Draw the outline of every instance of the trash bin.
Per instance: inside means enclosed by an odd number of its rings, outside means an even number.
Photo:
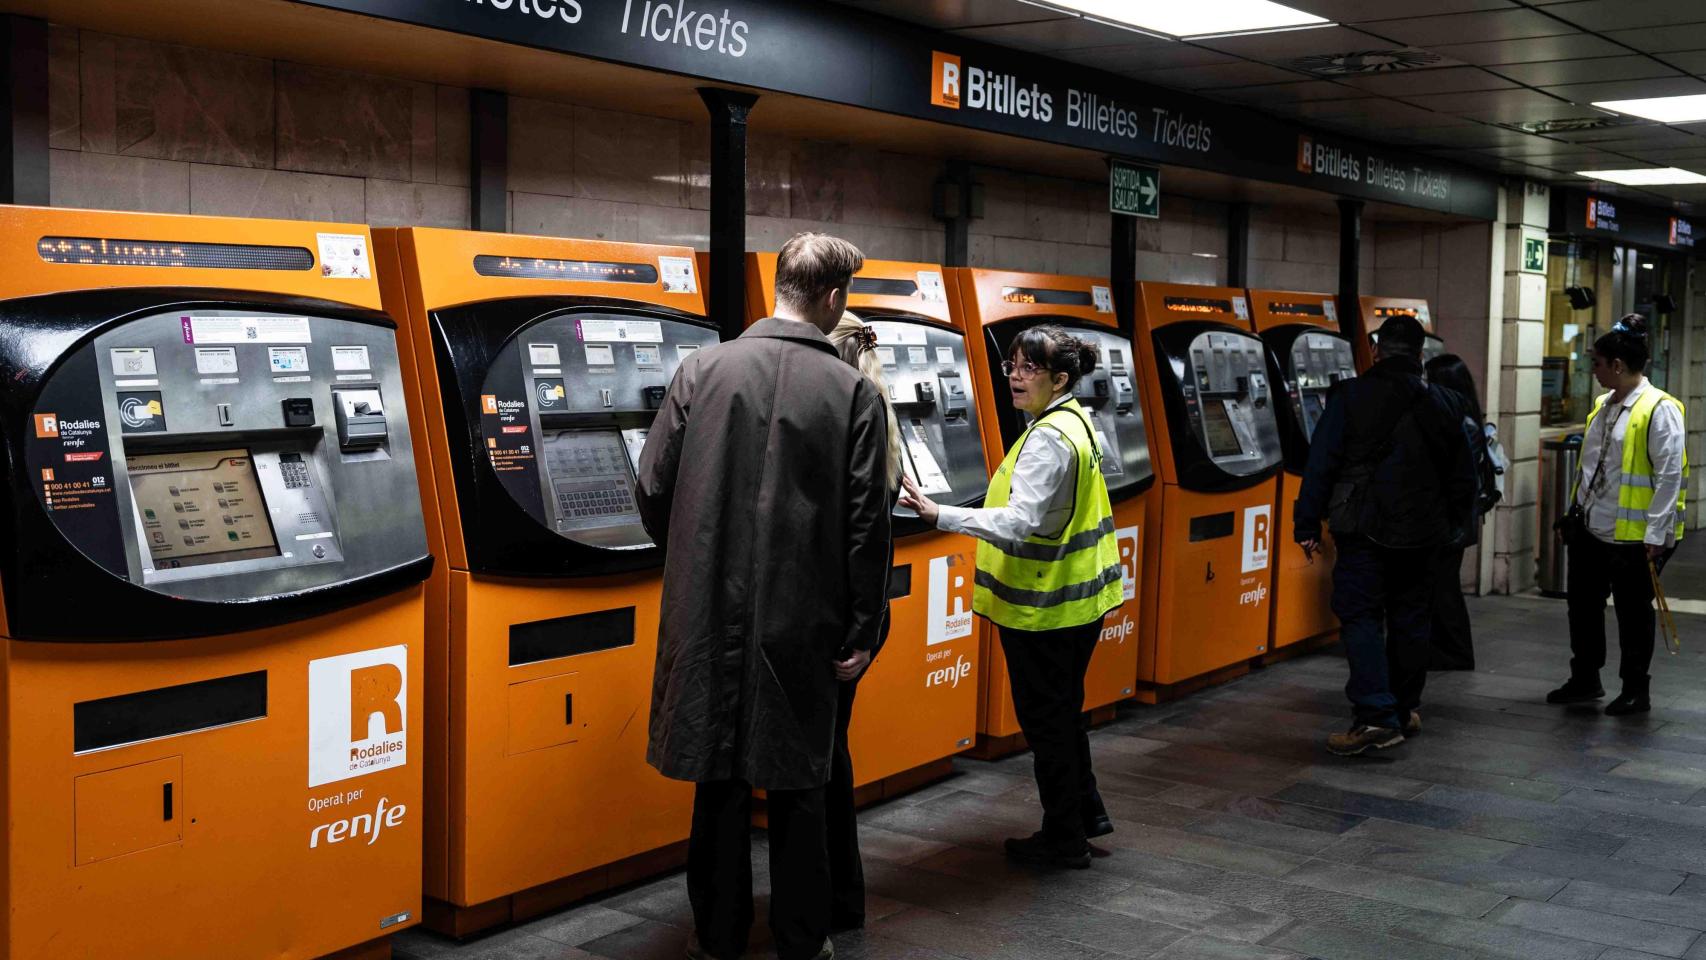
[[[1583,438],[1580,433],[1542,441],[1540,456],[1540,525],[1537,555],[1538,569],[1538,584],[1542,593],[1548,596],[1561,597],[1566,596],[1568,568],[1567,550],[1554,531],[1555,524],[1569,509],[1572,490],[1579,468]]]

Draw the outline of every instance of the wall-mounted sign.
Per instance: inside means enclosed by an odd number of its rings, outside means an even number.
[[[1610,201],[1590,194],[1585,201],[1585,222],[1587,229],[1619,233],[1620,227],[1618,223],[1616,206]]]
[[[1691,221],[1682,218],[1672,216],[1670,220],[1669,242],[1674,246],[1693,248],[1694,240]]]
[[[971,41],[830,3],[802,3],[785,0],[725,0],[712,9],[654,0],[295,0],[304,3],[510,43],[1086,149],[1156,163],[1167,163],[1489,220],[1496,216],[1498,180],[1489,173],[1396,147],[1315,133],[1263,114],[1025,52]]]
[[[1143,218],[1156,219],[1160,218],[1160,172],[1157,168],[1116,161],[1110,163],[1109,188],[1109,209],[1111,213],[1130,215]]]
[[[1626,244],[1665,250],[1689,250],[1695,246],[1691,219],[1676,215],[1670,210],[1597,194],[1553,189],[1552,194],[1552,214],[1549,229],[1552,234],[1582,237],[1602,237]]]
[[[1546,269],[1547,241],[1545,237],[1524,237],[1523,270],[1530,272],[1544,273]]]

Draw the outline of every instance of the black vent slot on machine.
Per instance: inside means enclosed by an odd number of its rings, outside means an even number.
[[[171,686],[76,703],[73,716],[75,754],[167,737],[267,717],[268,677],[266,670],[249,673]]]
[[[1216,514],[1206,515],[1191,518],[1189,522],[1189,542],[1200,542],[1233,536],[1235,520],[1233,512]]]
[[[509,634],[509,666],[517,666],[628,646],[635,644],[635,607],[617,609],[510,625]]]

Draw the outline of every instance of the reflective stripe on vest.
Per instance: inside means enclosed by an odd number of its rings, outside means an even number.
[[[1043,415],[1019,438],[991,479],[984,505],[995,509],[1008,505],[1013,468],[1031,434],[1044,425],[1058,432],[1074,452],[1074,514],[1057,537],[1030,536],[1023,540],[978,541],[973,610],[1000,626],[1029,631],[1053,630],[1093,622],[1123,602],[1122,575],[1110,502],[1100,468],[1100,455],[1085,411],[1071,398]]]
[[[1615,515],[1614,539],[1619,542],[1644,542],[1648,527],[1649,510],[1655,493],[1655,479],[1647,441],[1652,415],[1661,403],[1668,401],[1676,404],[1679,413],[1686,414],[1683,405],[1673,397],[1649,384],[1636,399],[1629,412],[1629,421],[1626,426],[1621,459],[1622,475],[1618,492],[1618,508]],[[1683,457],[1682,479],[1674,512],[1674,538],[1679,542],[1683,539],[1686,523],[1686,491],[1690,471],[1685,450]],[[1610,394],[1606,394],[1598,399],[1587,421],[1587,430],[1601,413]]]

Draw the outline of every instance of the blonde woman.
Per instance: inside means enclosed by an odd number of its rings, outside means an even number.
[[[837,669],[840,687],[831,771],[825,797],[831,889],[831,928],[834,932],[863,928],[865,916],[864,884],[853,797],[854,779],[848,740],[848,731],[860,672]],[[876,349],[876,332],[848,311],[828,336],[841,358],[875,384],[886,405],[888,441],[886,466],[891,498],[899,495],[901,470],[901,439],[893,407],[887,404],[888,390]],[[890,624],[885,610],[879,641],[870,653],[873,661],[887,637]],[[890,567],[894,558],[890,543]]]

